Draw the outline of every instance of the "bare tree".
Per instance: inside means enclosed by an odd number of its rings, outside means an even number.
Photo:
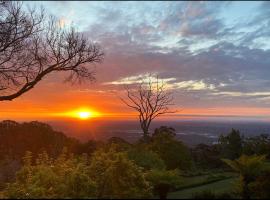
[[[31,89],[48,74],[55,72],[66,71],[71,73],[66,80],[69,81],[80,81],[84,79],[94,80],[94,70],[88,68],[93,64],[101,62],[103,58],[103,54],[98,45],[90,43],[83,35],[76,32],[74,28],[65,28],[61,27],[59,22],[54,17],[45,17],[43,8],[37,12],[34,9],[24,10],[21,3],[17,2],[1,2],[0,3],[0,101],[12,100],[20,96]]]
[[[173,105],[173,98],[172,93],[166,90],[164,82],[159,80],[158,76],[155,81],[151,81],[151,76],[148,80],[144,79],[139,83],[137,89],[131,89],[127,84],[125,87],[127,98],[125,99],[121,98],[122,101],[129,107],[137,111],[140,123],[141,128],[143,131],[145,141],[149,136],[149,128],[153,120],[157,117],[164,114],[170,113],[174,113],[177,111],[169,110],[169,106]]]

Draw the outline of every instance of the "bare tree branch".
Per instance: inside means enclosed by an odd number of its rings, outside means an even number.
[[[148,80],[142,80],[138,85],[137,89],[132,89],[126,85],[124,87],[127,95],[127,99],[120,98],[124,104],[133,109],[137,111],[140,122],[141,127],[144,133],[144,137],[147,138],[149,135],[149,128],[153,120],[160,115],[170,113],[174,113],[177,111],[169,110],[169,106],[173,105],[173,100],[172,93],[167,91],[165,88],[165,84],[161,81],[160,81],[158,77],[156,78],[155,82],[152,81],[150,76]]]
[[[46,18],[44,8],[38,12],[31,10],[25,11],[22,7],[22,3],[18,2],[1,2],[0,7],[0,101],[12,100],[20,96],[31,89],[46,76],[54,72],[67,71],[71,74],[67,77],[66,81],[79,82],[86,78],[92,82],[95,78],[94,70],[89,67],[96,63],[100,63],[103,59],[104,54],[98,45],[90,43],[84,36],[77,33],[73,27],[69,28],[62,28],[54,17]]]

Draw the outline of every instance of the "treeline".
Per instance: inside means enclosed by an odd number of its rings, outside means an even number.
[[[227,135],[220,136],[218,144],[210,145],[200,144],[193,148],[189,148],[180,141],[176,140],[174,128],[163,126],[155,130],[147,142],[142,139],[133,144],[131,144],[120,138],[114,137],[105,142],[97,141],[89,141],[85,143],[81,143],[77,140],[66,136],[62,133],[54,130],[48,125],[40,122],[19,123],[12,121],[2,121],[0,125],[0,176],[2,195],[6,198],[119,198],[149,198],[157,195],[164,199],[170,191],[178,190],[182,184],[181,177],[199,175],[212,170],[226,171],[231,170],[230,166],[235,166],[229,162],[240,158],[239,163],[246,162],[245,166],[251,163],[249,155],[255,157],[252,162],[256,164],[256,156],[261,155],[267,160],[270,152],[270,139],[268,135],[262,135],[250,138],[243,138],[238,130],[233,130]],[[247,183],[242,182],[242,186],[249,188],[248,184],[256,182],[257,178],[261,180],[261,174],[252,175],[252,180]],[[248,192],[240,190],[235,195],[243,196]],[[246,176],[242,171],[234,168],[242,178]],[[264,190],[259,194],[252,192],[258,196],[267,195]],[[264,163],[263,159],[257,159],[260,163]],[[225,197],[231,197],[230,193]]]
[[[70,138],[60,132],[53,130],[52,127],[44,123],[39,122],[35,121],[27,123],[18,123],[14,121],[7,120],[0,123],[0,158],[2,159],[7,156],[12,159],[20,159],[24,155],[26,151],[30,151],[36,154],[43,153],[41,152],[45,150],[50,156],[55,157],[59,155],[62,151],[63,147],[67,147],[69,150],[74,151],[78,148],[79,141],[73,138]]]
[[[242,154],[247,155],[265,155],[269,160],[270,156],[270,136],[266,134],[262,134],[257,136],[251,137],[245,137],[237,130],[233,129],[229,134],[220,136],[217,144],[210,145],[202,144],[197,145],[195,148],[191,149],[195,163],[201,168],[218,168],[225,164],[221,160],[222,158],[231,159],[233,160],[240,157]]]

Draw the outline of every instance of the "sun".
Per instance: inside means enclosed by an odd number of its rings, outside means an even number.
[[[71,111],[71,116],[72,116],[81,120],[87,120],[92,118],[99,117],[100,115],[100,113],[91,109],[85,108],[80,108],[82,109],[78,109],[72,112]]]
[[[77,113],[79,118],[83,120],[85,120],[90,118],[94,115],[90,112],[88,111],[80,111]]]
[[[86,120],[99,117],[103,116],[101,114],[101,113],[89,108],[83,108],[85,107],[73,110],[67,112],[59,113],[55,114],[55,116],[62,116],[70,118],[75,118],[81,120]]]

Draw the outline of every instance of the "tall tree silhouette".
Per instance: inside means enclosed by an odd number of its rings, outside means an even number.
[[[66,71],[71,72],[66,81],[80,81],[84,78],[94,81],[94,70],[90,68],[91,64],[100,63],[103,58],[103,53],[98,45],[90,42],[81,34],[75,31],[73,27],[69,28],[60,26],[62,25],[56,18],[45,16],[45,12],[42,8],[39,12],[32,9],[24,10],[22,3],[16,2],[1,1],[0,4],[0,101],[12,100],[27,92],[32,88],[47,75],[55,72]]]
[[[157,77],[155,80],[151,80],[151,77],[146,79],[142,79],[137,88],[135,89],[130,88],[127,84],[125,87],[127,97],[126,99],[122,98],[121,99],[126,105],[133,109],[137,111],[140,123],[141,128],[143,131],[145,141],[149,136],[149,128],[153,120],[157,117],[164,114],[177,112],[169,109],[169,106],[173,105],[172,100],[173,102],[173,97],[171,92],[170,92],[165,89],[165,83]]]

